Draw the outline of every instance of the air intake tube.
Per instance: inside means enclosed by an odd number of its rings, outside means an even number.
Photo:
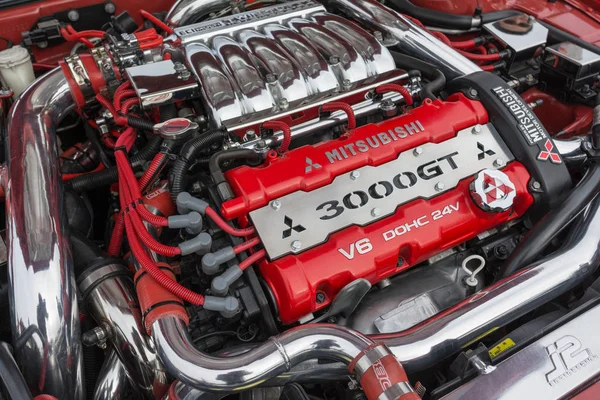
[[[74,105],[68,85],[60,69],[56,69],[32,84],[13,106],[8,126],[7,149],[6,204],[9,294],[13,340],[16,361],[33,396],[48,394],[60,399],[84,399],[84,384],[79,317],[74,274],[65,215],[55,127]]]

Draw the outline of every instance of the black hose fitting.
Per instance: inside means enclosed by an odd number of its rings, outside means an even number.
[[[436,99],[435,93],[437,93],[445,87],[446,79],[443,73],[432,65],[428,63],[412,57],[394,51],[390,51],[391,54],[397,67],[408,71],[417,70],[421,72],[430,82],[424,85],[420,93],[421,100],[428,98],[432,100]]]
[[[233,198],[233,194],[231,189],[225,179],[224,172],[222,169],[222,163],[238,160],[244,160],[251,165],[257,165],[262,162],[262,158],[260,154],[250,149],[232,149],[219,152],[213,155],[209,161],[209,171],[214,182],[217,186],[217,190],[220,196],[223,201]]]

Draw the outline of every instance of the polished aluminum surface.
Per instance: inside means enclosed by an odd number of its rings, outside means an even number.
[[[263,119],[277,117],[288,111],[293,111],[306,105],[316,106],[315,102],[342,92],[347,93],[372,83],[380,77],[390,76],[396,65],[390,52],[367,31],[345,19],[326,12],[324,6],[309,0],[297,0],[228,16],[176,29],[176,35],[169,38],[175,47],[181,47],[186,56],[188,64],[200,84],[203,99],[212,124],[216,127],[224,126],[228,128],[245,123],[255,123]],[[173,41],[178,37],[182,42],[181,46]]]
[[[228,3],[222,0],[177,0],[168,12],[165,18],[167,24],[172,27],[178,27],[194,23],[206,17],[227,7]]]
[[[570,393],[595,378],[600,372],[600,342],[597,335],[600,330],[600,306],[597,306],[570,321],[498,364],[493,372],[479,376],[463,385],[443,398],[443,400],[467,400],[494,399],[500,400],[523,399],[533,396],[538,399],[553,400],[567,398]]]
[[[127,268],[122,265],[116,264],[110,264],[99,268],[90,273],[80,282],[80,291],[85,292],[88,288],[93,287],[86,298],[86,309],[98,324],[108,327],[113,348],[131,379],[134,390],[146,398],[153,399],[162,394],[168,383],[166,373],[159,361],[144,327],[142,323],[142,317],[132,279],[122,273]],[[113,276],[108,279],[104,276]]]
[[[13,340],[16,360],[33,395],[49,394],[61,399],[83,399],[84,391],[79,315],[74,274],[68,235],[67,219],[64,214],[63,192],[55,127],[74,106],[70,91],[61,69],[57,68],[32,84],[12,107],[7,136],[7,167],[6,202],[9,294]]]
[[[443,72],[449,80],[458,77],[481,71],[479,67],[451,48],[402,15],[381,4],[375,0],[329,0],[328,4],[350,17],[389,36],[388,44],[397,46],[402,52],[428,62],[435,66]]]
[[[188,72],[177,70],[176,65],[172,60],[159,61],[159,62],[126,68],[126,71],[143,107],[151,107],[164,105],[191,99],[197,96],[199,91],[197,83],[193,76]],[[179,64],[180,68],[185,66]]]
[[[562,248],[548,257],[477,293],[449,309],[406,331],[393,334],[375,335],[370,337],[375,341],[384,341],[409,373],[429,368],[471,343],[555,298],[571,289],[596,271],[600,262],[600,199],[596,198],[585,213],[583,222],[572,229],[570,236]]]
[[[110,350],[106,356],[98,377],[94,391],[93,400],[126,400],[127,389],[130,384],[130,382],[125,369],[114,350]]]
[[[492,130],[491,125],[483,125],[476,135],[471,127],[458,132],[456,137],[440,143],[428,143],[420,146],[421,152],[417,154],[411,149],[399,154],[396,159],[378,166],[368,165],[336,177],[330,184],[311,191],[300,190],[276,199],[281,205],[275,209],[270,204],[249,213],[270,259],[276,259],[291,253],[298,254],[325,242],[330,235],[352,225],[365,226],[394,214],[399,205],[420,198],[428,199],[453,189],[460,181],[481,171],[498,169],[497,161],[502,160],[501,168],[514,159],[511,153]],[[428,130],[416,119],[354,143],[351,139],[340,143],[340,148],[326,153],[312,160],[321,164],[338,162],[353,155],[369,151],[371,147],[381,147]],[[482,148],[492,152],[493,156],[481,157]],[[305,176],[305,168],[303,164],[297,174]],[[288,228],[292,220],[297,230]],[[346,261],[340,253],[340,262]],[[435,171],[439,171],[439,177],[435,177]],[[298,241],[302,246],[293,246]]]
[[[291,127],[291,131],[292,141],[329,128],[346,123],[348,119],[347,114],[343,111],[334,111],[326,117],[311,120]],[[306,105],[289,112],[281,113],[276,116],[279,118],[290,115],[296,112],[300,112],[314,107],[318,107],[325,103],[342,100],[346,97],[355,95],[365,91],[371,90],[380,85],[386,83],[398,82],[409,77],[407,74],[398,72],[392,74],[388,77],[379,76],[375,82],[360,88]],[[381,111],[381,104],[385,101],[390,101],[396,104],[403,104],[404,100],[400,94],[393,92],[388,92],[379,97],[362,101],[352,106],[356,118],[359,118],[374,114]],[[275,131],[272,135],[265,138],[258,138],[241,143],[240,147],[253,149],[263,142],[270,147],[279,144],[283,139],[283,131]],[[264,122],[274,117],[270,117],[247,123],[238,124],[228,128],[232,131],[242,130],[250,127],[255,124]]]
[[[584,166],[588,159],[588,154],[584,150],[584,146],[591,145],[590,141],[588,137],[576,137],[571,139],[565,140],[554,139],[554,143],[564,162],[570,168],[579,168]]]
[[[372,342],[361,334],[339,326],[316,324],[293,328],[246,353],[235,357],[223,358],[208,356],[198,351],[194,346],[182,321],[174,317],[165,317],[156,321],[152,327],[154,342],[161,359],[169,372],[183,382],[201,390],[215,392],[226,391],[233,392],[247,389],[259,385],[268,379],[289,371],[293,366],[305,360],[317,358],[343,362],[347,364]]]

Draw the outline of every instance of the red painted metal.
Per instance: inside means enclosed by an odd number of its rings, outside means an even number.
[[[487,114],[484,108],[479,102],[471,101],[461,94],[451,96],[446,102],[438,101],[426,102],[423,106],[413,109],[398,117],[376,124],[363,125],[338,139],[310,146],[305,146],[290,152],[260,168],[244,166],[228,172],[226,177],[237,197],[223,204],[221,210],[226,219],[237,218],[253,210],[264,206],[274,199],[299,190],[310,191],[328,184],[339,175],[367,165],[377,166],[395,159],[399,153],[428,142],[438,143],[455,136],[456,132],[476,124],[485,124],[488,120]],[[359,152],[354,156],[346,149],[348,157],[334,163],[329,162],[326,153],[351,143],[361,140],[372,140],[373,135],[387,134],[396,139],[390,143],[363,153]],[[311,173],[306,174],[308,160],[323,167],[311,169]],[[425,130],[415,133],[418,129],[417,121]]]
[[[23,40],[21,33],[30,30],[40,18],[52,15],[69,9],[105,3],[100,0],[52,0],[50,1],[36,2],[0,11],[0,37],[10,40],[15,43],[19,43]],[[117,14],[127,10],[140,25],[144,21],[137,10],[144,9],[149,12],[162,12],[168,10],[175,0],[157,0],[150,2],[143,0],[122,0],[114,2]],[[55,64],[70,53],[73,43],[66,43],[59,46],[53,46],[46,49],[41,49],[36,46],[32,47],[32,52],[37,63]]]
[[[600,3],[596,0],[573,0],[551,2],[543,0],[463,0],[459,1],[451,0],[411,0],[413,4],[432,9],[459,15],[472,15],[477,6],[481,7],[484,12],[512,9],[521,11],[542,20],[591,43],[600,45],[600,24],[598,20],[600,13]]]
[[[576,104],[566,104],[549,94],[541,91],[536,88],[532,88],[523,93],[521,96],[528,104],[539,100],[543,100],[543,104],[535,108],[534,112],[548,131],[553,136],[562,131],[563,133],[558,137],[562,139],[580,135],[587,135],[591,128],[593,117],[592,108],[587,106]]]
[[[464,179],[455,189],[429,200],[419,199],[399,207],[395,214],[364,227],[354,226],[331,235],[326,243],[296,255],[289,255],[271,262],[265,261],[260,265],[261,274],[269,286],[276,300],[282,322],[288,324],[327,306],[343,287],[356,279],[363,278],[374,283],[403,271],[443,251],[466,241],[485,231],[522,215],[534,201],[526,189],[530,176],[521,164],[513,162],[503,170],[515,185],[517,194],[513,209],[503,213],[488,213],[476,206],[469,196],[469,186],[473,178]],[[310,191],[329,184],[335,177],[366,165],[378,166],[397,158],[399,153],[429,142],[441,143],[455,136],[457,132],[479,123],[488,123],[488,114],[479,102],[470,100],[460,93],[444,101],[429,102],[402,115],[377,124],[369,124],[351,131],[339,139],[295,149],[256,168],[243,166],[228,172],[225,176],[238,197],[224,204],[221,211],[229,218],[239,217],[245,221],[248,212],[266,205],[274,199],[299,190]],[[362,140],[372,140],[380,134],[387,135],[387,144],[369,148],[364,153],[357,151],[351,152],[347,145]],[[337,150],[341,157],[331,164],[331,152]],[[356,247],[352,257],[345,256],[343,250],[348,254],[353,243]],[[344,159],[341,149],[346,149]],[[423,223],[415,225],[416,219]],[[321,294],[319,303],[316,296]]]
[[[375,283],[406,270],[445,250],[471,239],[480,233],[523,215],[534,200],[527,191],[527,184],[530,178],[528,172],[521,164],[513,162],[503,170],[515,185],[517,193],[514,209],[503,213],[487,213],[476,206],[469,196],[469,188],[472,178],[465,179],[453,190],[429,200],[419,199],[402,206],[391,216],[364,227],[354,226],[333,234],[325,244],[296,255],[292,255],[270,262],[265,262],[260,265],[261,274],[273,293],[278,305],[280,318],[284,324],[293,323],[302,317],[326,307],[343,287],[356,279],[363,278]],[[367,238],[373,250],[348,260],[338,249],[344,249],[347,253],[351,245]],[[406,231],[406,224],[415,225],[415,221],[424,216],[429,223],[386,241],[383,234],[404,225],[400,232]],[[319,304],[316,299],[319,292],[325,297]],[[446,212],[440,219],[432,220],[440,212]]]

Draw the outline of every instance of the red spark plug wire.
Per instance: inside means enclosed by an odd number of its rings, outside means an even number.
[[[342,111],[346,113],[348,118],[348,124],[347,122],[348,129],[352,130],[356,128],[356,119],[354,111],[350,105],[346,103],[342,102],[331,102],[321,106],[321,111],[326,112],[338,111]]]
[[[242,271],[249,267],[251,265],[258,261],[266,256],[266,251],[263,249],[252,254],[247,258],[240,262],[238,266]]]
[[[152,182],[155,177],[155,175],[159,173],[162,167],[167,154],[160,152],[155,155],[149,166],[140,179],[138,185],[139,183],[140,191],[143,193]]]
[[[234,254],[238,254],[251,248],[261,243],[261,242],[260,238],[256,237],[237,245],[233,247]]]
[[[292,139],[291,128],[286,124],[280,121],[268,121],[263,124],[263,128],[268,129],[276,130],[277,129],[283,131],[283,139],[278,149],[279,153],[285,153],[288,149]]]
[[[238,229],[231,226],[224,221],[211,207],[207,207],[205,212],[207,217],[214,221],[219,227],[221,229],[227,233],[233,236],[237,236],[242,237],[249,236],[255,233],[255,229],[253,227]]]
[[[409,91],[404,86],[397,84],[389,83],[391,84],[385,84],[381,85],[376,88],[376,93],[380,94],[392,91],[401,94],[405,101],[406,105],[410,106],[413,105],[413,99]]]

